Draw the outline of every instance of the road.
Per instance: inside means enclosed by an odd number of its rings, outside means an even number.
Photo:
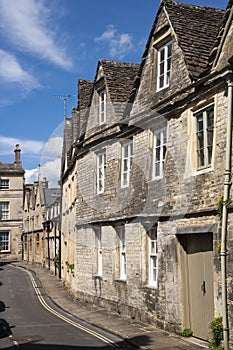
[[[56,306],[45,294],[39,280],[30,273],[6,263],[0,262],[0,349],[13,350],[18,348],[22,350],[88,350],[101,349],[105,350],[122,349],[129,349],[128,345],[124,343],[121,339],[113,335],[108,334],[104,331],[95,328],[72,316],[67,314]]]

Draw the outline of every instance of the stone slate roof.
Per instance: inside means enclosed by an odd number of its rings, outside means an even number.
[[[54,203],[54,200],[59,198],[61,194],[61,192],[60,188],[43,188],[43,192],[44,196],[45,205],[50,205],[53,201]]]
[[[220,52],[221,52],[224,43],[224,39],[223,41],[221,40],[224,35],[225,32],[229,30],[230,24],[231,23],[228,23],[229,18],[230,18],[233,7],[233,0],[229,0],[227,6],[218,34],[217,38],[216,39],[215,44],[210,55],[209,64],[209,66],[213,68],[215,65],[215,60],[218,60]]]
[[[2,163],[0,160],[0,173],[10,173],[8,174],[13,173],[24,173],[24,169],[23,169],[21,164],[19,165],[20,164],[10,163]]]
[[[78,110],[84,110],[88,107],[90,99],[90,97],[93,87],[94,82],[90,80],[83,80],[79,79],[78,84]]]
[[[84,91],[85,93],[82,97],[85,99],[83,104],[87,106],[85,107],[90,107],[94,90],[95,84],[97,82],[97,78],[100,66],[103,68],[104,77],[105,83],[111,99],[111,101],[116,103],[115,107],[121,103],[126,103],[128,100],[130,92],[133,86],[136,75],[140,66],[139,64],[122,62],[115,61],[111,60],[99,59],[94,80],[95,81],[89,81],[89,85]],[[86,126],[88,119],[88,110],[87,110],[84,121],[82,125],[81,132],[81,139],[85,138],[84,137]],[[89,101],[87,105],[86,105],[88,97],[89,94]],[[80,98],[80,104],[81,103],[81,95]],[[83,81],[87,83],[88,81]]]
[[[99,60],[98,66],[101,65],[103,69],[105,80],[106,85],[108,89],[112,102],[126,102],[129,94],[133,85],[134,80],[136,75],[139,68],[139,64],[120,62],[109,60],[103,60]],[[98,72],[98,67],[97,71]]]
[[[142,58],[140,66],[131,91],[129,95],[127,108],[124,113],[123,119],[129,114],[132,104],[133,103],[139,87],[143,70],[155,32],[159,16],[162,10],[165,8],[170,20],[180,46],[183,51],[185,61],[189,72],[192,79],[196,80],[211,69],[211,65],[209,63],[210,55],[212,55],[213,49],[217,44],[218,32],[220,31],[221,25],[224,19],[224,10],[214,8],[190,5],[170,0],[161,0],[160,6],[151,29]]]
[[[181,3],[169,0],[163,0],[162,2],[166,9],[172,25],[178,39],[179,44],[183,52],[186,63],[191,76],[195,79],[199,78],[206,69],[208,65],[209,57],[216,40],[224,15],[225,11],[220,9],[200,6],[195,6]]]

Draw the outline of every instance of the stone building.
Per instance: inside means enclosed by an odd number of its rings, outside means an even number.
[[[23,233],[22,237],[23,241],[23,261],[38,264],[44,267],[48,268],[57,273],[59,270],[59,265],[58,263],[59,259],[60,237],[60,188],[48,188],[48,182],[45,177],[42,181],[37,181],[32,184],[26,184],[24,188],[23,203]]]
[[[0,162],[0,251],[1,259],[21,259],[22,249],[21,239],[23,222],[23,213],[22,209],[23,201],[24,172],[21,161],[19,145],[16,145],[15,151],[15,158],[14,163],[4,163]]]
[[[233,334],[227,329],[233,330],[232,248],[233,244],[233,222],[230,191],[232,136],[232,91],[233,45],[232,0],[228,4],[226,11],[208,7],[199,7],[168,0],[162,0],[160,5],[147,42],[140,66],[103,60],[99,61],[87,111],[80,121],[79,133],[65,157],[75,170],[77,184],[75,202],[76,212],[75,253],[74,257],[75,281],[72,289],[79,300],[99,305],[128,317],[152,323],[164,329],[178,332],[185,328],[191,328],[195,337],[209,339],[209,322],[222,313],[224,303],[228,312],[223,315],[225,331],[233,344]],[[67,167],[62,179],[68,178],[70,172]],[[227,266],[226,279],[223,265]]]
[[[76,220],[77,204],[76,200],[77,192],[77,168],[76,155],[77,151],[76,146],[77,141],[80,136],[80,128],[83,123],[85,115],[88,109],[88,105],[93,85],[93,81],[83,80],[78,80],[78,104],[77,108],[73,108],[71,117],[67,117],[65,121],[63,142],[62,165],[62,198],[61,221],[61,274],[62,278],[71,289],[75,290],[77,281],[76,280],[76,236],[77,232],[76,227]]]

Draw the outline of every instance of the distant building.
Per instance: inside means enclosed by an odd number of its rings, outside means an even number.
[[[14,163],[4,163],[0,162],[0,259],[21,259],[22,247],[21,238],[23,227],[23,213],[22,209],[23,203],[24,171],[21,161],[20,156],[21,149],[17,143],[15,150],[15,159]]]
[[[57,272],[57,266],[56,262],[58,263],[59,250],[60,204],[60,188],[49,188],[45,177],[42,181],[37,181],[32,184],[26,184],[24,190],[23,203],[23,260],[26,262],[35,263],[43,266]]]

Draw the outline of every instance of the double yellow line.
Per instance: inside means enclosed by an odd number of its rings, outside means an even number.
[[[45,301],[41,294],[41,293],[31,272],[22,268],[18,267],[16,267],[26,272],[29,276],[33,287],[39,300],[43,307],[49,311],[51,313],[64,321],[69,324],[99,339],[100,340],[116,349],[123,349],[123,348],[116,344],[111,340],[102,335],[99,334],[94,331],[91,330],[80,324],[75,322],[64,316],[50,307]]]

